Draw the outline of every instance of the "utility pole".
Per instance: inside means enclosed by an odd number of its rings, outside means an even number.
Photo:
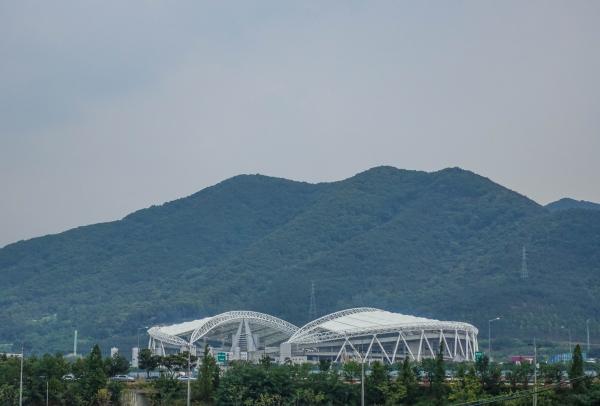
[[[19,396],[19,406],[22,406],[23,396],[23,374],[24,354],[24,349],[22,344],[21,358],[20,369],[20,377]]]
[[[491,323],[493,322],[501,319],[501,317],[496,317],[496,318],[488,320],[488,356],[491,362],[492,347],[491,342],[492,342],[491,333]]]
[[[191,343],[189,343],[188,350],[188,354],[187,383],[187,406],[191,406],[191,382],[190,384],[191,378],[190,366],[191,360]]]
[[[534,389],[533,402],[533,406],[537,406],[537,355],[537,351],[536,340],[535,336],[533,341],[534,347]]]
[[[364,362],[364,357],[361,356],[361,406],[364,406],[365,404],[365,381]]]
[[[49,381],[47,377],[46,379],[46,406],[50,405],[49,404]]]

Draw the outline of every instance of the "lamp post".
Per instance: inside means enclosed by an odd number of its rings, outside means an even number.
[[[492,358],[491,353],[492,355],[492,348],[491,341],[492,343],[491,332],[491,324],[492,322],[500,320],[501,318],[499,315],[498,317],[488,320],[488,351],[490,362]]]
[[[361,356],[361,406],[364,406],[365,404],[365,381],[364,362],[364,357]]]
[[[586,327],[587,345],[587,355],[589,358],[590,350],[590,342],[589,325],[590,319],[587,319],[586,322]]]
[[[138,327],[137,330],[137,346],[139,352],[140,346],[140,335],[139,333],[141,329],[148,329],[148,326],[144,326],[142,327]]]
[[[187,378],[187,406],[191,405],[191,369],[190,363],[191,365],[191,354],[192,342],[188,343],[188,347]]]
[[[561,326],[561,329],[566,329],[568,331],[569,345],[569,351],[572,355],[573,351],[572,346],[571,332],[571,328],[569,327]]]

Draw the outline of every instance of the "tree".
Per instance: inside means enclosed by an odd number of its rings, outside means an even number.
[[[95,345],[83,364],[83,372],[79,382],[85,399],[95,399],[99,390],[106,387],[107,381],[107,377],[105,371],[105,366],[102,357],[101,351],[98,345]]]
[[[400,381],[406,390],[406,399],[409,404],[413,403],[416,397],[417,392],[418,388],[417,378],[415,373],[415,369],[411,363],[408,357],[404,359],[401,367],[398,380]]]
[[[181,386],[177,380],[171,375],[164,374],[159,377],[159,379],[154,382],[153,386],[156,392],[152,396],[153,404],[161,406],[166,406],[173,405],[174,401],[179,397],[181,390]]]
[[[160,358],[161,363],[168,371],[170,376],[175,376],[175,373],[183,370],[187,369],[188,363],[188,352],[181,352],[183,353],[171,354]],[[196,357],[191,357],[190,361],[193,362],[196,360]]]
[[[149,377],[150,372],[156,369],[160,362],[160,357],[153,354],[150,349],[142,349],[139,354],[139,368],[145,370],[147,374],[147,377]]]
[[[442,340],[440,343],[439,351],[436,355],[433,373],[433,380],[431,384],[432,393],[435,400],[435,404],[440,405],[445,403],[446,396],[445,375],[444,350],[444,343]]]
[[[528,388],[529,384],[529,378],[533,371],[533,365],[527,362],[521,362],[520,364],[516,366],[516,375],[517,381],[522,383],[523,388]]]
[[[111,395],[108,389],[104,388],[100,389],[99,389],[96,395],[96,404],[99,406],[109,406],[111,403]]]
[[[127,359],[123,356],[117,353],[115,355],[105,360],[105,364],[106,372],[108,376],[113,376],[128,373],[130,365]]]
[[[357,380],[361,375],[361,365],[358,361],[350,360],[343,364],[342,369],[344,376],[347,380],[351,382]]]
[[[0,384],[0,405],[13,405],[17,403],[18,395],[18,389],[12,385],[4,384]]]
[[[378,361],[374,361],[371,365],[370,375],[366,378],[366,391],[367,399],[369,404],[383,404],[385,401],[385,396],[388,391],[389,378],[387,369],[385,365]]]
[[[477,376],[475,369],[471,366],[468,372],[463,364],[459,364],[456,375],[456,380],[451,387],[451,393],[447,399],[454,403],[458,403],[471,402],[481,398],[483,393],[483,388],[480,380]]]
[[[327,359],[322,359],[320,360],[319,361],[319,371],[324,372],[326,372],[330,370],[331,364],[331,360]]]
[[[583,358],[580,345],[578,343],[574,349],[572,357],[572,361],[571,366],[569,372],[569,379],[571,380],[573,389],[578,392],[580,392],[585,389],[584,372],[584,367]]]
[[[436,364],[434,359],[426,358],[421,361],[420,366],[423,375],[423,380],[427,381],[430,392],[432,391],[432,389],[434,378]]]
[[[484,354],[484,356],[476,360],[475,365],[475,369],[480,379],[482,385],[484,385],[488,377],[489,371],[489,367],[490,361],[488,356]]]
[[[268,369],[271,365],[272,361],[270,357],[268,355],[264,354],[260,359],[259,362],[262,367],[266,369]]]
[[[219,376],[220,370],[214,357],[210,354],[208,346],[207,344],[204,349],[199,372],[199,378],[195,385],[196,390],[194,391],[196,395],[195,398],[203,402],[210,404],[214,402],[217,389],[219,385]]]

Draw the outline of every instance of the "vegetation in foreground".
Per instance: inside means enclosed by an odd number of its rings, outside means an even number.
[[[541,364],[537,372],[538,386],[533,387],[533,365],[527,363],[506,365],[490,363],[486,357],[475,363],[446,363],[441,356],[416,363],[407,360],[391,366],[375,362],[365,367],[365,405],[473,405],[484,399],[492,404],[513,406],[531,404],[533,393],[537,391],[538,405],[600,405],[600,383],[597,378],[586,377],[580,347],[576,346],[573,355],[573,361],[567,364]],[[359,405],[361,397],[361,364],[352,360],[340,366],[325,362],[315,365],[274,364],[269,358],[263,358],[259,364],[244,362],[232,362],[225,371],[221,370],[206,348],[198,363],[198,379],[190,382],[192,405]],[[134,390],[144,394],[151,405],[182,405],[186,404],[187,384],[178,379],[178,373],[188,369],[187,353],[158,357],[145,350],[141,352],[140,365],[149,375],[156,370],[161,370],[160,378],[125,384],[108,380],[110,376],[126,373],[129,366],[121,356],[103,359],[97,345],[87,357],[70,363],[60,355],[26,358],[24,364],[23,405],[45,405],[47,384],[49,405],[125,405],[120,395],[126,390]],[[18,405],[19,391],[20,359],[1,356],[0,361],[0,406]],[[192,367],[196,364],[196,357],[190,358]]]

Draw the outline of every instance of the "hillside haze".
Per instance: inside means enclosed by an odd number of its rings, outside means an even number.
[[[311,184],[257,175],[237,176],[182,199],[135,212],[119,221],[77,228],[63,233],[15,243],[0,249],[0,346],[23,341],[37,351],[69,350],[73,330],[78,328],[85,348],[95,342],[126,347],[134,345],[138,328],[158,323],[171,323],[239,308],[270,313],[299,325],[307,321],[311,280],[315,281],[318,312],[322,314],[353,306],[372,306],[425,317],[468,321],[479,327],[484,338],[488,319],[501,315],[504,321],[493,326],[499,337],[559,336],[563,325],[572,326],[575,337],[584,333],[575,327],[600,318],[597,300],[600,294],[600,211],[579,209],[552,211],[473,172],[455,168],[430,173],[379,166],[339,182]],[[522,249],[526,247],[529,278],[521,279]]]

